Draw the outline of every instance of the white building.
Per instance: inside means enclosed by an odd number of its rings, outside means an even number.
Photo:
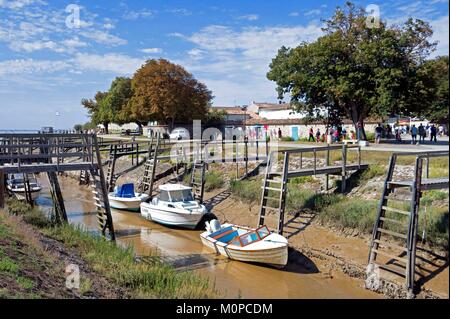
[[[293,108],[289,103],[258,103],[254,101],[248,106],[248,110],[255,113],[259,115],[259,117],[271,120],[274,119],[300,119],[305,116],[300,113],[296,112]]]

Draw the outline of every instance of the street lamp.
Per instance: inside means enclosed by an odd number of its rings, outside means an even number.
[[[247,137],[247,132],[246,121],[246,117],[247,105],[243,105],[241,108],[242,111],[244,111],[244,139],[248,138]]]

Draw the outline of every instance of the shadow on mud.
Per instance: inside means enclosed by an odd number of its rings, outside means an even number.
[[[312,260],[300,252],[294,249],[289,248],[288,254],[288,263],[283,269],[283,271],[294,273],[304,274],[308,274],[319,273],[320,271]]]

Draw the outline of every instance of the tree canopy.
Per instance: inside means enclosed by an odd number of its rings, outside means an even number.
[[[129,109],[133,117],[147,122],[153,120],[173,125],[177,122],[188,122],[194,119],[204,119],[208,113],[209,105],[212,99],[212,94],[203,83],[198,82],[192,75],[179,65],[174,64],[164,59],[150,60],[137,71],[132,79],[131,84],[134,93],[129,103]]]
[[[377,27],[367,27],[366,22],[367,16],[364,10],[348,2],[344,9],[338,7],[333,17],[325,22],[324,35],[311,43],[302,43],[296,48],[282,47],[270,65],[270,70],[267,75],[268,79],[276,82],[280,100],[288,93],[291,98],[291,102],[298,110],[312,114],[328,109],[337,117],[349,117],[356,126],[369,116],[385,116],[395,114],[412,114],[423,107],[425,97],[420,95],[421,82],[420,71],[425,60],[435,48],[435,43],[429,42],[433,32],[425,21],[409,19],[402,25],[387,26],[382,20]]]
[[[110,89],[106,92],[98,92],[93,99],[83,99],[81,103],[88,111],[92,123],[103,124],[107,132],[109,123],[122,124],[132,122],[136,122],[141,130],[142,124],[151,121],[158,121],[162,123],[173,125],[177,122],[189,122],[193,119],[207,119],[212,98],[212,94],[203,83],[198,82],[193,76],[182,67],[165,60],[148,60],[134,75],[132,79],[125,77],[117,77],[112,83]]]

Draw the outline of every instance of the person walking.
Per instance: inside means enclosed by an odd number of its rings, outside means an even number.
[[[347,137],[347,131],[345,127],[346,126],[344,126],[341,133],[342,135],[343,140],[345,140]]]
[[[413,124],[410,131],[411,132],[412,144],[416,144],[417,142],[417,135],[418,131],[416,126],[414,125],[416,124]]]
[[[419,140],[419,142],[424,142],[425,140],[426,132],[424,127],[421,122],[418,128]]]
[[[278,128],[278,137],[280,141],[282,137],[282,132],[280,128]]]
[[[444,136],[444,127],[441,123],[441,126],[440,124],[438,128],[439,136],[442,136],[440,137]]]
[[[335,129],[333,134],[334,138],[334,140],[337,144],[339,141],[340,137],[339,130],[337,129]]]
[[[309,130],[309,136],[308,141],[309,143],[312,139],[312,142],[315,142],[314,133],[313,129],[311,126]]]
[[[319,143],[320,141],[321,133],[319,128],[317,128],[316,133],[316,142]]]
[[[379,123],[375,129],[375,142],[376,144],[380,144],[381,137],[382,131],[381,123],[380,125]]]
[[[435,125],[433,123],[430,128],[430,141],[433,142],[433,141],[437,143],[437,130]]]

